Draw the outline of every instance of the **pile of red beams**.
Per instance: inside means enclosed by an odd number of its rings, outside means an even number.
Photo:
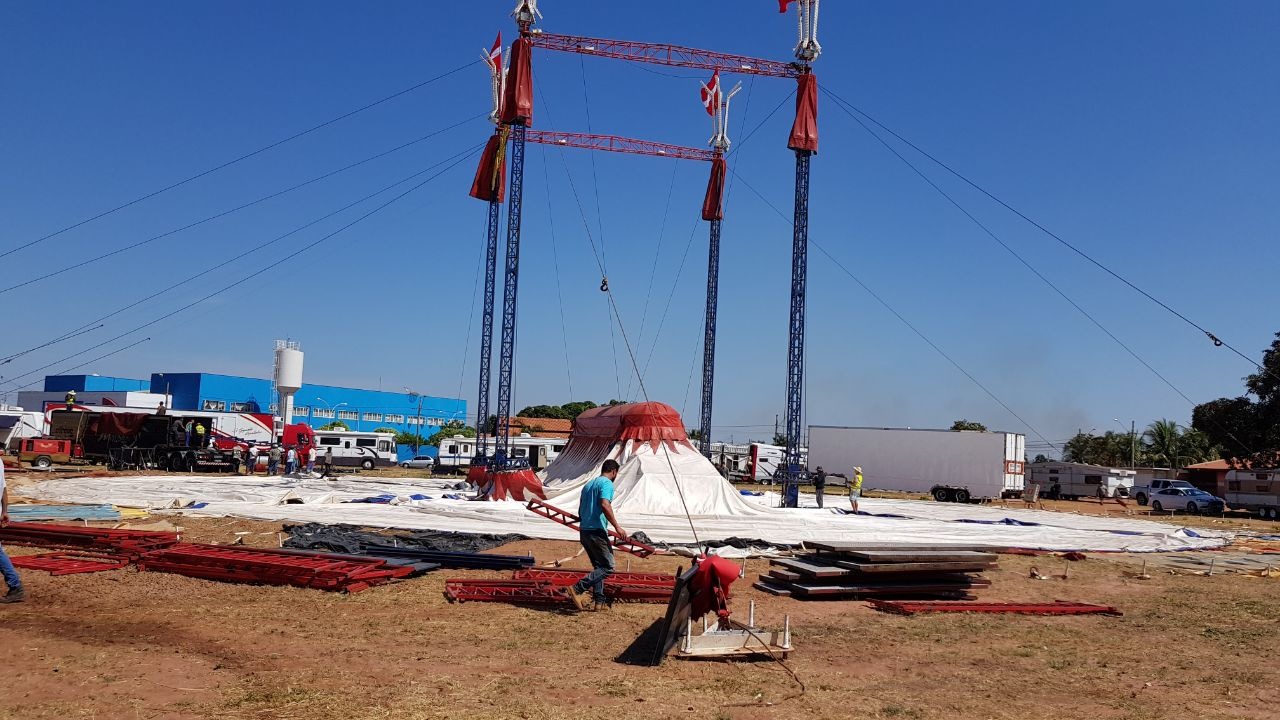
[[[11,523],[0,530],[0,543],[18,545],[67,549],[59,552],[13,558],[15,566],[62,575],[118,569],[135,562],[140,570],[166,572],[197,578],[243,583],[293,586],[333,591],[355,592],[426,569],[423,564],[402,563],[382,558],[279,549],[181,543],[178,533],[97,528],[33,523]]]
[[[100,551],[125,557],[133,560],[147,552],[175,545],[180,539],[178,533],[59,525],[24,522],[14,522],[0,529],[0,543],[40,547]]]
[[[357,592],[393,579],[408,577],[415,569],[409,565],[392,563],[382,558],[278,549],[181,543],[170,547],[145,554],[137,561],[140,570],[164,572],[205,579],[252,584],[285,585],[331,591]]]
[[[492,580],[446,579],[445,597],[452,602],[473,601],[502,602],[517,604],[552,605],[572,605],[569,588],[588,573],[584,570],[523,569],[515,571],[511,579]],[[670,600],[675,586],[676,576],[657,573],[614,573],[605,581],[605,596],[616,601],[665,603]]]

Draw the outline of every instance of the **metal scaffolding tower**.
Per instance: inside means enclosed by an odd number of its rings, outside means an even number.
[[[499,363],[495,465],[498,469],[511,467],[519,460],[510,456],[510,415],[516,333],[518,278],[522,213],[522,195],[526,138],[525,124],[511,124],[510,159],[510,184],[508,198],[508,216],[501,340]]]

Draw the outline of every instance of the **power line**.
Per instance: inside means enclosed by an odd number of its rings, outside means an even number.
[[[163,321],[272,270],[283,263],[318,246],[333,237],[377,213],[444,174],[478,151],[481,146],[478,145],[454,156],[453,162],[436,173],[339,228],[273,262],[235,281],[196,300],[69,357],[25,374],[17,377],[26,377],[59,362],[71,359]],[[21,388],[9,387],[6,392]]]
[[[1025,419],[948,354],[847,268],[819,243],[811,239],[810,243],[873,298],[934,350],[1000,406],[1042,440],[1049,443],[1047,437]],[[793,221],[774,205],[771,200],[757,190],[747,181],[731,169],[735,176],[781,218],[789,224]]]
[[[79,221],[21,245],[16,246],[0,254],[0,259],[21,250],[30,248],[54,237],[132,206],[203,177],[226,168],[326,127],[443,79],[470,67],[479,61],[473,61],[421,82],[282,139],[273,142],[257,149],[141,196],[85,219]]]
[[[485,112],[379,153],[251,201],[217,213],[188,224],[65,267],[32,278],[14,285],[0,289],[0,294],[3,294],[128,251],[226,216],[286,194],[399,151],[486,116]]]
[[[455,159],[455,155],[394,182],[350,203],[263,243],[253,247],[147,296],[92,320],[39,347],[44,347],[76,335],[83,334],[90,325],[104,321],[142,304],[257,252],[265,249],[319,223],[425,174]],[[480,146],[474,146],[470,151],[473,151]]]
[[[1261,372],[1280,380],[1260,363],[1228,343],[1212,332],[1110,268],[1076,246],[1009,204],[952,167],[885,125],[872,116],[841,97],[824,85],[821,89],[851,116],[855,112],[982,194],[1033,226],[1068,249],[1203,334],[1216,346],[1225,347],[1254,366]]]
[[[844,106],[844,102],[829,91],[824,92],[837,101],[837,105],[884,147],[907,166],[918,176],[965,216],[1027,269],[1160,380],[1193,407],[1197,404],[1190,397],[1085,309],[1070,297],[1056,284],[1041,272],[949,194],[915,165],[869,127],[856,115]],[[1220,428],[1230,437],[1243,446],[1226,428]]]
[[[104,327],[100,323],[99,325],[83,329],[78,329],[45,342],[41,344],[6,357],[0,360],[0,365],[5,365],[17,358],[55,344],[92,331]]]

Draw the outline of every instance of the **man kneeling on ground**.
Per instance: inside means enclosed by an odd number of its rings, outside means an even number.
[[[614,527],[618,535],[625,539],[628,535],[616,519],[611,502],[614,496],[613,482],[617,477],[620,465],[610,458],[603,463],[601,475],[587,483],[581,492],[579,508],[580,541],[593,567],[591,572],[572,586],[571,595],[579,609],[586,609],[586,601],[582,594],[590,590],[596,607],[606,606],[609,602],[604,593],[604,581],[614,570],[614,557],[608,534],[606,521]]]

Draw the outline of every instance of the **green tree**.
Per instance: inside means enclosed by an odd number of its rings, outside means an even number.
[[[344,422],[335,420],[320,427],[318,429],[322,431],[331,431],[335,430],[342,431],[348,431],[349,427]]]
[[[383,433],[396,434],[401,432],[394,428],[385,426],[384,427],[380,427],[373,430],[374,433]]]
[[[950,429],[952,431],[965,431],[988,432],[988,428],[980,422],[970,421],[966,419],[959,419],[954,422]]]
[[[525,407],[517,413],[518,417],[561,419],[573,420],[584,411],[598,407],[597,403],[590,401],[576,401],[558,405],[538,405]]]
[[[687,437],[691,440],[701,441],[702,437],[701,429],[692,429],[687,431]]]
[[[1046,455],[1042,454],[1037,454],[1032,462],[1035,464],[1041,463],[1045,463],[1050,461]]]
[[[423,444],[432,445],[437,445],[442,441],[457,435],[470,438],[476,437],[477,433],[476,429],[465,425],[462,421],[454,420],[447,423],[438,431],[426,439]]]
[[[1192,429],[1184,429],[1173,420],[1161,419],[1151,423],[1143,434],[1144,456],[1147,461],[1157,466],[1179,468],[1216,457],[1218,453],[1208,434]]]
[[[1131,449],[1131,436],[1127,433],[1116,433],[1109,431],[1100,436],[1079,432],[1063,445],[1062,457],[1064,461],[1112,467],[1127,467],[1130,461]]]
[[[1248,459],[1255,467],[1280,467],[1280,331],[1264,354],[1259,370],[1243,379],[1247,395],[1235,398],[1221,398],[1196,406],[1192,414],[1192,427],[1206,435],[1211,445],[1221,446],[1223,454],[1230,458]]]
[[[787,435],[784,433],[775,433],[772,440],[773,445],[785,447],[787,445],[788,439]]]
[[[416,448],[427,443],[427,439],[416,433],[403,430],[396,432],[396,441],[398,445],[405,446],[412,446]]]

